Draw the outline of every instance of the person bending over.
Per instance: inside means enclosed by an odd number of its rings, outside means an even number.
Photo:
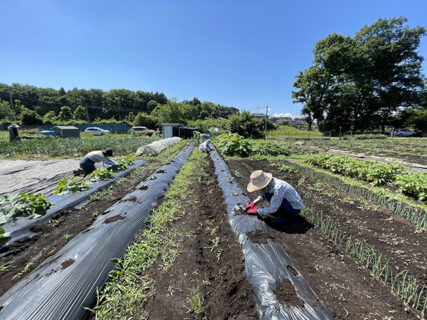
[[[89,175],[91,173],[95,170],[95,163],[99,162],[103,162],[104,164],[111,165],[116,165],[116,163],[115,162],[108,158],[109,157],[113,156],[113,152],[112,149],[105,149],[107,150],[99,151],[93,151],[86,154],[80,162],[80,168],[84,169],[85,175]]]
[[[287,221],[290,216],[298,216],[301,210],[305,209],[305,205],[295,189],[288,183],[282,180],[273,177],[271,173],[266,173],[261,170],[257,170],[251,173],[249,185],[247,187],[248,192],[261,191],[262,195],[258,197],[252,202],[244,207],[247,213],[254,215],[258,214],[262,218],[268,215],[277,216],[271,221],[274,223],[283,223]],[[270,207],[255,209],[255,205],[262,200],[268,200],[270,203]]]

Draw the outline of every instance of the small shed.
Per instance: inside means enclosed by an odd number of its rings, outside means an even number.
[[[78,128],[74,126],[55,126],[54,128],[55,134],[63,138],[80,138],[80,132]]]
[[[180,128],[182,125],[178,123],[163,123],[162,126],[163,138],[170,138],[175,136],[178,137],[180,136]]]

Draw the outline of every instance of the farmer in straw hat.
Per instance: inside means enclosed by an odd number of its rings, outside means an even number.
[[[290,216],[297,216],[305,206],[301,198],[293,187],[288,183],[279,179],[273,178],[271,173],[266,173],[261,170],[257,170],[251,173],[249,185],[248,183],[247,190],[250,192],[261,190],[263,194],[244,207],[248,214],[257,214],[262,217],[267,215],[274,214],[279,211],[280,208],[286,215],[280,215],[271,222],[280,223],[285,222],[287,218],[286,214]],[[269,207],[257,209],[254,205],[263,200],[267,200],[271,203]]]

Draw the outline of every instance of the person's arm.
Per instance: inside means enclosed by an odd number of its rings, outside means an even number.
[[[103,160],[104,164],[111,165],[116,165],[116,163],[112,160],[107,157],[103,157],[105,158]]]
[[[265,208],[262,208],[258,209],[258,214],[261,215],[266,215],[271,214],[277,212],[281,205],[286,191],[284,188],[279,188],[281,189],[276,189],[273,191],[273,195],[270,201],[270,206]]]
[[[256,204],[263,200],[264,200],[263,196],[259,196],[252,202]]]

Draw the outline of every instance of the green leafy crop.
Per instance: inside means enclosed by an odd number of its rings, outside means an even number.
[[[21,194],[15,194],[10,196],[6,196],[0,199],[0,225],[5,223],[18,216],[24,216],[32,218],[45,214],[46,212],[53,204],[46,200],[44,196],[40,194],[30,195],[32,194],[19,193]],[[4,229],[3,232],[0,232],[4,237]]]

